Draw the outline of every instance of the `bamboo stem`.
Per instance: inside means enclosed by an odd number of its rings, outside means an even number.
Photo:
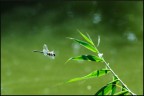
[[[123,82],[115,73],[111,68],[108,63],[103,59],[105,58],[102,58],[107,67],[112,73],[121,83],[131,94],[132,95],[137,95],[131,91]]]

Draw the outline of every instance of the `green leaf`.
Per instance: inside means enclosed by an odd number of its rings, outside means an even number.
[[[100,42],[100,36],[98,36],[98,41],[97,48],[99,46]]]
[[[119,82],[114,82],[112,86],[113,87],[112,90],[111,95],[113,95],[116,91],[116,86],[115,85]],[[117,77],[115,76],[113,76],[113,81],[117,80]]]
[[[72,39],[77,42],[81,45],[90,50],[93,52],[97,52],[98,54],[98,51],[95,47],[88,43],[81,40],[80,40],[73,38],[69,38]]]
[[[87,32],[87,37],[93,42],[91,38]],[[95,46],[95,45],[94,44],[94,46]]]
[[[99,56],[87,55],[83,55],[81,56],[73,57],[69,59],[68,58],[68,62],[70,60],[84,60],[91,61],[102,62],[103,60],[104,59],[97,57]]]
[[[113,95],[125,95],[130,92],[127,90],[123,91],[121,91]]]
[[[111,92],[113,92],[111,91],[115,88],[116,84],[119,80],[117,80],[119,79],[115,80],[109,83],[100,89],[95,95],[107,95]]]
[[[112,86],[112,90],[111,95],[113,95],[116,91],[116,84],[119,82],[113,82]]]
[[[115,76],[113,76],[113,81],[117,79],[119,79]]]
[[[107,69],[100,69],[102,70],[97,70],[93,72],[92,72],[89,74],[85,76],[72,79],[67,82],[72,82],[82,80],[91,78],[98,77],[105,75],[111,71]]]
[[[113,86],[112,84],[112,90],[111,95],[113,95],[116,91],[116,82]]]
[[[92,40],[80,32],[80,30],[78,30],[81,36],[88,42],[92,45],[94,46],[94,44]]]
[[[124,85],[122,85],[121,90],[122,91],[123,91],[127,90]]]

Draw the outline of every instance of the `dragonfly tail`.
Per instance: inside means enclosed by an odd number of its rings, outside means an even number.
[[[35,52],[44,53],[42,51],[34,50],[32,51]]]

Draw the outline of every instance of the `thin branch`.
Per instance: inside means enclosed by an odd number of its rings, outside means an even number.
[[[131,91],[123,82],[115,73],[111,68],[107,62],[105,61],[103,57],[102,58],[104,62],[107,67],[112,73],[121,83],[131,94],[132,95],[137,95]]]

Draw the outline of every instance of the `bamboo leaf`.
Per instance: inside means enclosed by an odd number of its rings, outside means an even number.
[[[88,42],[92,45],[94,46],[94,45],[93,41],[86,36],[79,31],[81,30],[78,30],[81,36]]]
[[[98,36],[98,41],[97,48],[99,46],[100,42],[100,36]]]
[[[115,85],[119,82],[114,82],[112,86],[113,87],[112,90],[111,95],[113,95],[116,91],[116,86]],[[116,76],[113,76],[113,81],[118,79],[117,78]]]
[[[93,42],[91,38],[87,32],[87,37]]]
[[[100,69],[102,70],[97,70],[93,72],[92,72],[89,74],[85,76],[72,79],[67,82],[81,81],[80,80],[88,79],[96,77],[99,77],[105,75],[111,71],[107,69]]]
[[[100,89],[95,95],[108,95],[111,91],[112,93],[112,90],[116,87],[116,83],[120,80],[116,79],[118,80],[115,80],[109,83]],[[114,86],[115,86],[115,87],[114,88]]]
[[[94,95],[109,95],[107,94],[111,91],[111,87],[112,86],[108,85],[103,87]]]
[[[115,76],[113,76],[113,81],[117,79],[119,79]]]
[[[73,38],[69,38],[72,39],[77,42],[84,47],[90,50],[90,51],[98,53],[98,51],[95,47],[88,43],[81,40],[80,40]]]
[[[130,92],[127,90],[123,91],[121,91],[113,95],[125,95]]]
[[[111,95],[113,95],[116,91],[116,82],[113,86],[112,84],[112,90]]]
[[[111,95],[113,95],[116,91],[116,84],[119,82],[113,82],[112,86],[112,90]]]
[[[122,85],[121,90],[122,91],[123,91],[127,90],[124,85]]]
[[[104,59],[97,57],[99,56],[87,55],[80,55],[82,56],[73,57],[69,59],[68,58],[68,62],[70,60],[84,60],[91,61],[102,62],[103,60]]]

